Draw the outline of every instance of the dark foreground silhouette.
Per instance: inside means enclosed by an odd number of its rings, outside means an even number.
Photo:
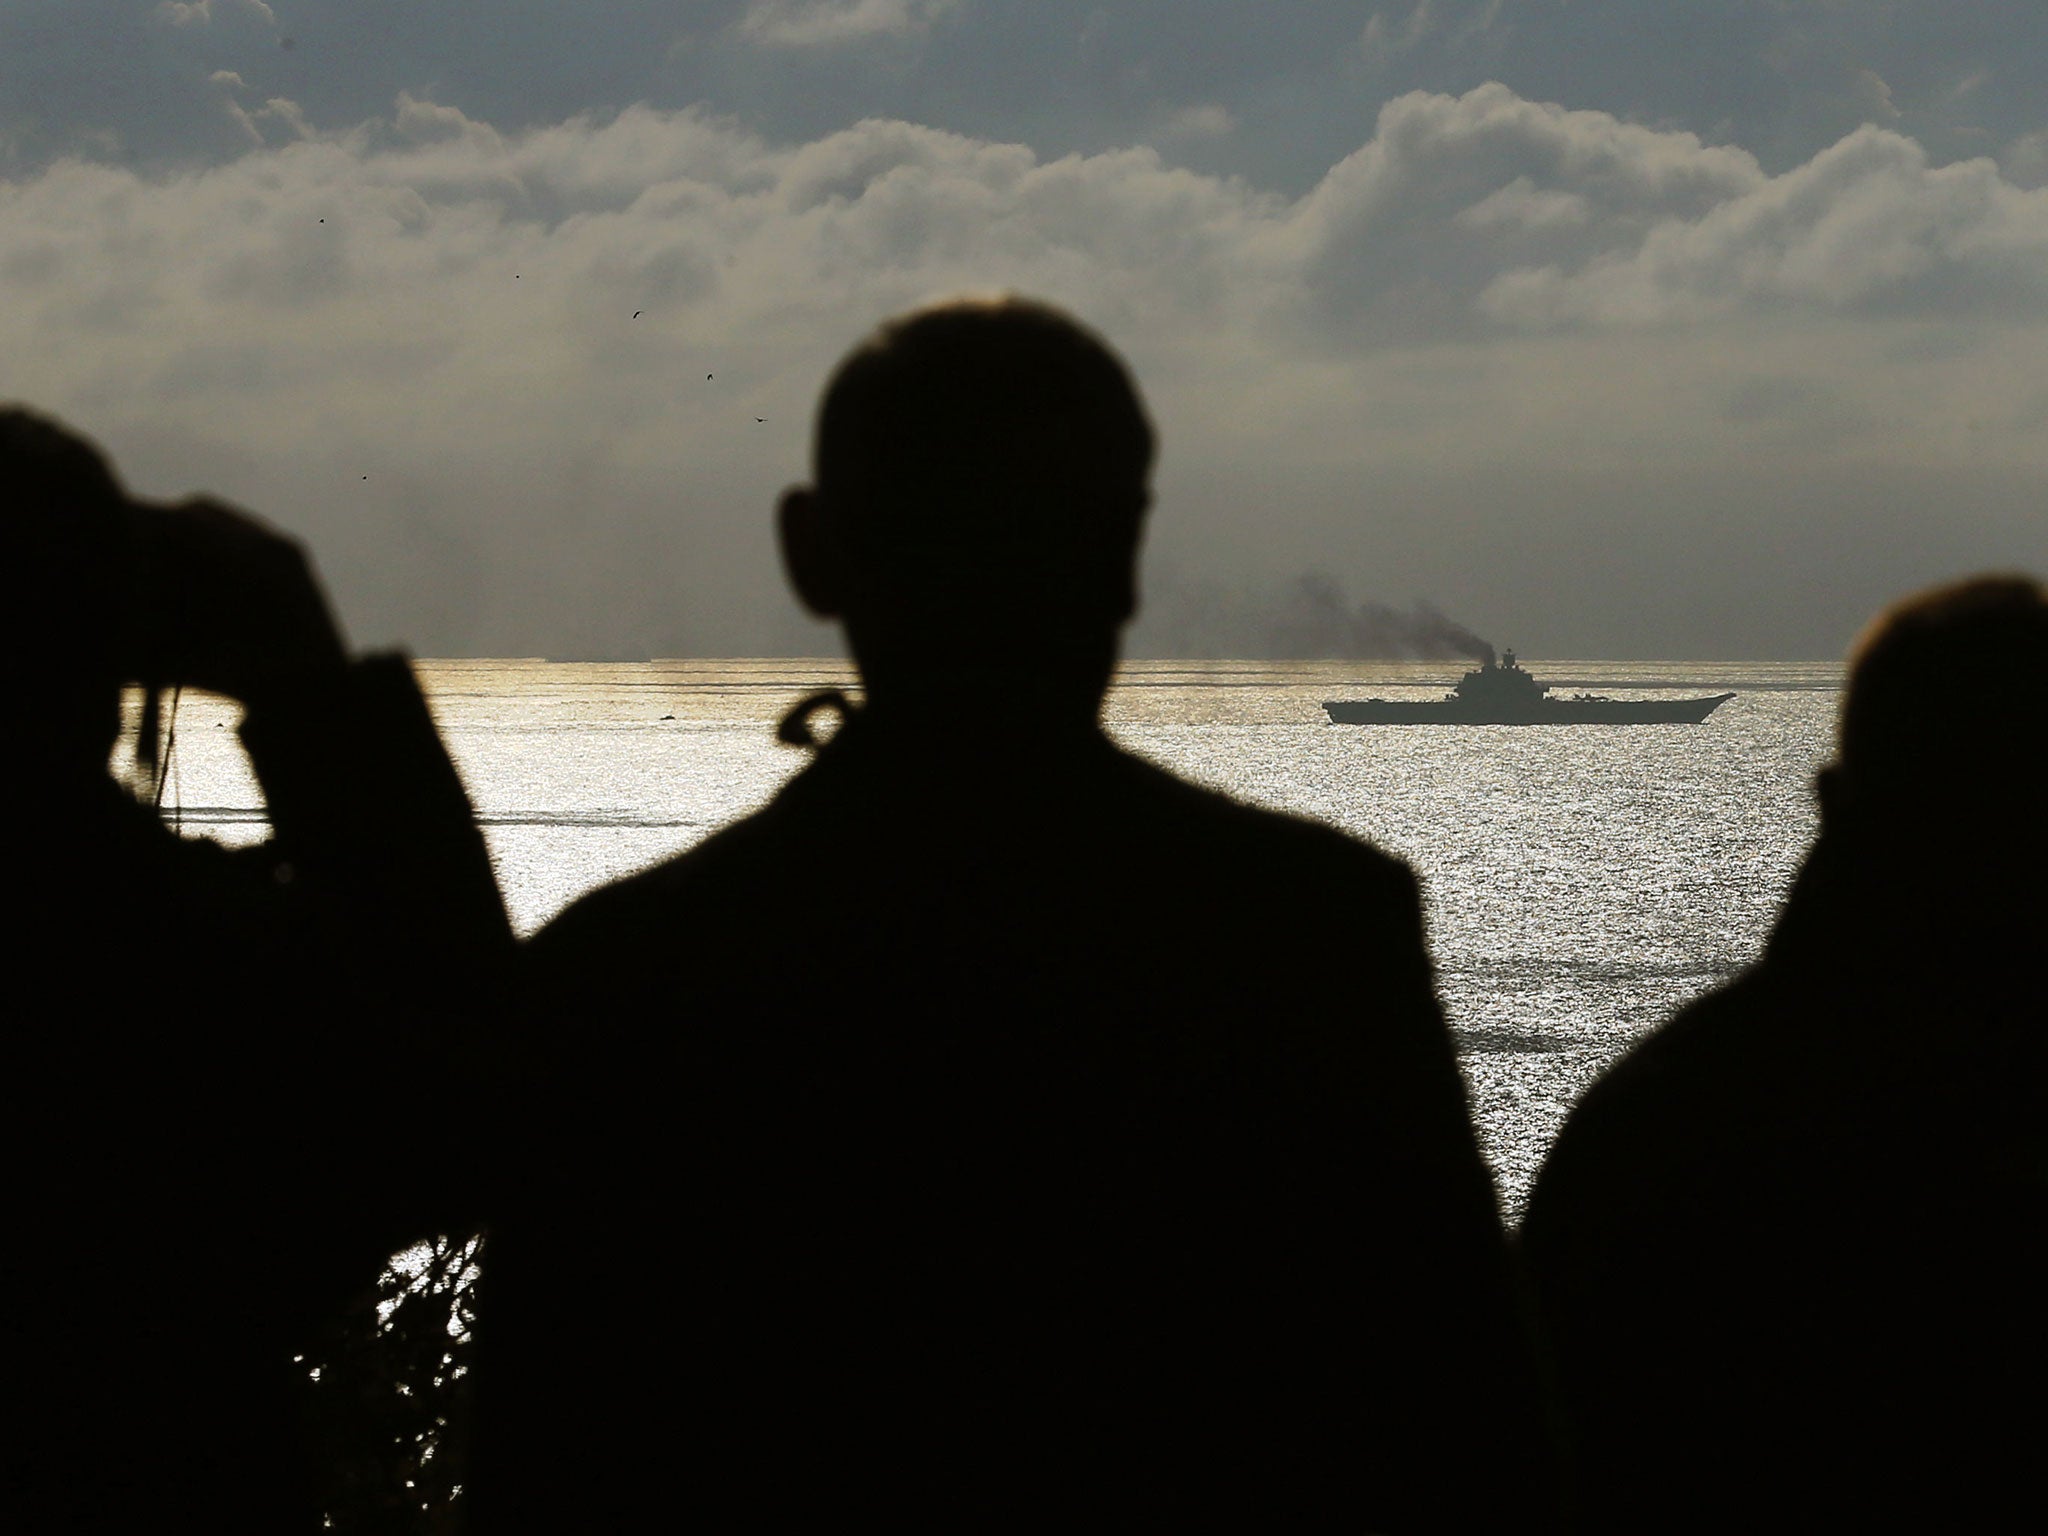
[[[2048,603],[2030,581],[1986,579],[1918,597],[1881,620],[1852,663],[1837,760],[1820,778],[1822,829],[1759,963],[1732,985],[1687,1009],[1608,1072],[1572,1114],[1536,1186],[1521,1233],[1576,1420],[1589,1523],[1598,1530],[1995,1529],[2039,1502],[2037,1461],[2048,1430],[2048,1326],[2041,1303],[2048,1244],[2048,969],[2044,969],[2048,832],[2039,783],[2048,729]]]
[[[1543,1438],[1489,1181],[1476,1150],[1424,949],[1415,881],[1404,866],[1343,836],[1187,785],[1113,747],[1096,720],[1132,588],[1152,437],[1120,363],[1057,313],[1007,301],[949,305],[889,325],[840,368],[819,417],[816,486],[786,495],[780,523],[791,579],[810,607],[845,623],[869,699],[768,808],[666,865],[582,900],[532,943],[527,984],[538,1005],[530,1092],[509,1127],[517,1176],[496,1213],[480,1326],[476,1531],[887,1522],[972,1528],[1078,1520],[1305,1519],[1363,1529],[1529,1528],[1545,1509]]]
[[[439,1030],[461,988],[511,944],[486,854],[408,668],[395,656],[350,662],[301,554],[250,519],[212,502],[146,507],[125,498],[96,450],[48,421],[0,408],[0,537],[8,546],[6,602],[0,608],[17,736],[9,742],[8,1054],[4,1093],[10,1220],[0,1290],[9,1411],[0,1503],[11,1531],[314,1530],[337,1473],[311,1447],[306,1355],[394,1249],[454,1215],[432,1185],[451,1078]],[[239,852],[179,837],[108,775],[123,681],[205,686],[246,704],[242,735],[269,806],[275,841]]]

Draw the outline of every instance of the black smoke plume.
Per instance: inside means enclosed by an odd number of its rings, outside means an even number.
[[[1150,581],[1129,654],[1194,659],[1376,660],[1469,658],[1492,662],[1494,646],[1429,603],[1418,600],[1406,609],[1374,601],[1353,602],[1336,577],[1310,571],[1278,586],[1230,588],[1213,581]]]

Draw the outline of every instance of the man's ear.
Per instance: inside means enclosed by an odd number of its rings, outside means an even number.
[[[1117,625],[1121,626],[1129,622],[1141,608],[1140,572],[1151,494],[1146,490],[1134,511],[1128,563],[1121,575],[1114,599]]]
[[[778,543],[786,576],[802,604],[817,617],[828,619],[842,616],[845,578],[843,550],[827,506],[813,487],[797,486],[784,491],[777,508]]]
[[[1130,514],[1130,556],[1116,575],[1116,581],[1107,595],[1118,630],[1132,621],[1144,600],[1139,589],[1139,567],[1145,563],[1145,514],[1151,510],[1151,492],[1139,492],[1139,499]]]

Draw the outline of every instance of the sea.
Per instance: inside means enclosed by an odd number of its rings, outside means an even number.
[[[1477,1132],[1509,1220],[1518,1217],[1545,1152],[1577,1096],[1629,1043],[1755,958],[1815,829],[1812,777],[1830,752],[1841,673],[1835,663],[1721,663],[1523,658],[1552,687],[1628,698],[1735,692],[1704,724],[1619,727],[1329,726],[1319,705],[1327,698],[1438,698],[1463,668],[1459,662],[1127,662],[1103,709],[1108,731],[1131,752],[1242,800],[1312,818],[1402,856],[1420,876],[1441,997],[1466,1078]],[[765,803],[808,755],[775,740],[776,719],[807,693],[856,682],[844,661],[764,659],[616,662],[421,660],[416,669],[483,827],[513,924],[528,935],[581,894],[678,852]],[[185,834],[241,844],[266,835],[263,799],[234,733],[235,705],[191,694],[179,701],[163,809]],[[1372,987],[1347,953],[1305,946],[1266,957],[1275,977],[1310,970],[1335,1013]],[[998,734],[1014,728],[998,697],[960,699],[961,727]]]

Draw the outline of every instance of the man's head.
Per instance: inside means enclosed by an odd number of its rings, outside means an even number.
[[[1984,843],[2040,845],[2048,819],[2042,804],[2043,753],[2048,753],[2048,595],[2038,581],[2020,576],[1985,576],[1916,594],[1879,615],[1853,650],[1841,715],[1837,761],[1824,772],[1821,783],[1824,816],[1897,840],[1981,854]]]
[[[1099,670],[1098,693],[1113,660],[1116,633],[1135,608],[1135,564],[1153,454],[1153,435],[1126,368],[1101,340],[1060,311],[1025,299],[999,297],[949,300],[888,321],[842,361],[825,390],[815,427],[814,485],[787,493],[780,512],[785,559],[801,598],[818,614],[842,619],[870,684],[945,666],[945,657],[969,649],[997,665],[1047,672]]]

